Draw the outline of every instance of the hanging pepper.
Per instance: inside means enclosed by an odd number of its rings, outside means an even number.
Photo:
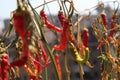
[[[85,54],[84,58],[81,58],[77,49],[71,42],[70,44],[72,48],[70,48],[70,52],[72,56],[75,61],[81,64],[83,63],[87,63],[85,62],[88,61],[89,57],[89,48],[87,46],[84,52]]]
[[[107,28],[108,21],[105,13],[106,12],[102,12],[100,16],[101,16],[103,24],[105,28],[106,30]]]
[[[85,47],[88,47],[89,35],[88,29],[84,27],[83,32],[83,43]]]
[[[67,27],[63,27],[63,32],[61,33],[60,44],[59,45],[55,45],[53,48],[56,50],[64,50],[66,48],[67,42],[67,30],[69,26],[69,22],[65,22],[67,23],[63,23],[65,24],[63,25]]]
[[[7,73],[7,71],[9,68],[8,55],[2,55],[1,60],[2,58],[1,63],[1,76],[2,80],[8,80]]]
[[[62,27],[66,27],[65,26],[66,17],[64,16],[62,11],[59,11],[58,16],[58,18]]]
[[[59,76],[60,78],[60,80],[62,80],[62,76],[60,64],[59,59],[59,55],[57,54],[55,54],[55,60],[58,71]]]
[[[110,30],[111,28],[110,33],[110,35],[112,38],[115,32],[115,29],[113,29],[117,26],[116,25],[115,21],[116,23],[116,17],[117,19],[116,14],[113,14],[110,25]]]
[[[63,30],[60,28],[54,25],[49,22],[46,15],[44,11],[42,10],[40,13],[40,14],[43,19],[46,26],[50,29],[61,33]]]
[[[13,23],[15,30],[19,35],[21,38],[23,43],[22,50],[22,54],[21,58],[17,60],[10,63],[10,64],[12,67],[17,66],[23,66],[27,61],[30,54],[30,51],[28,51],[26,40],[27,38],[25,34],[25,28],[26,26],[24,25],[28,23],[25,23],[25,16],[29,14],[29,12],[24,10],[15,10],[17,11],[13,13]]]
[[[69,35],[67,31],[68,31],[68,30],[72,25],[66,18],[63,14],[63,12],[61,11],[59,11],[58,16],[60,22],[62,27],[63,27],[63,32],[61,34],[60,45],[56,46],[56,44],[53,48],[56,50],[64,50],[66,48],[67,42],[67,37],[68,39],[69,40],[73,42],[73,40],[70,33]]]

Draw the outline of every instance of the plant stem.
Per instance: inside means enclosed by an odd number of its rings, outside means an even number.
[[[48,80],[48,77],[47,68],[45,68],[45,80]]]
[[[83,78],[84,72],[82,66],[82,64],[78,64],[79,66],[80,78],[80,80],[84,80],[84,76]]]
[[[38,14],[37,13],[33,8],[29,2],[29,0],[28,1],[28,3],[32,10],[33,15],[31,14],[33,21],[36,26],[36,28],[41,39],[44,44],[44,46],[45,46],[48,53],[51,59],[51,61],[55,70],[56,75],[57,79],[58,80],[60,80],[58,72],[55,61],[54,56],[52,53],[50,48],[44,36],[44,34],[42,30],[42,26],[43,26],[41,23],[41,19],[40,19]]]
[[[64,63],[66,75],[66,80],[70,80],[70,72],[67,65],[66,53],[64,53]]]

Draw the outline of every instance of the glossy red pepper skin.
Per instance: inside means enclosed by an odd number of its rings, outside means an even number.
[[[8,80],[7,73],[7,71],[9,68],[8,55],[4,55],[2,56],[1,67],[1,76],[2,80]]]
[[[83,31],[83,43],[85,47],[88,47],[89,35],[88,29],[86,28],[84,28]]]
[[[59,55],[57,54],[55,54],[55,60],[58,71],[58,72],[60,79],[61,80],[62,80],[62,75],[60,63],[59,59]]]
[[[54,25],[49,22],[46,15],[44,11],[42,10],[40,13],[40,14],[43,19],[46,26],[50,29],[61,33],[63,30],[60,28]]]

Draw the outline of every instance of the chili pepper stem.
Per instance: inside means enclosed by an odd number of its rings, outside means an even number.
[[[70,72],[67,65],[66,53],[64,53],[64,64],[66,75],[66,80],[70,80]]]

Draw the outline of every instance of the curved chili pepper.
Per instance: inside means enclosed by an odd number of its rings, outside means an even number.
[[[82,63],[86,63],[87,60],[88,62],[89,56],[89,50],[88,46],[85,50],[85,54],[84,58],[81,58],[78,51],[77,52],[77,48],[71,43],[69,44],[73,47],[71,49],[70,47],[71,54],[74,60],[79,63],[82,64]]]
[[[1,67],[1,76],[2,80],[8,80],[7,73],[7,71],[9,67],[8,59],[8,55],[4,55],[2,56]]]
[[[44,11],[42,10],[40,13],[40,14],[44,21],[46,26],[50,29],[58,32],[62,32],[63,30],[60,28],[54,25],[49,22],[46,15]]]
[[[108,21],[105,13],[103,13],[105,12],[101,13],[101,15],[100,15],[102,19],[104,27],[105,27],[106,30],[107,28]]]
[[[59,45],[55,45],[53,48],[56,50],[64,50],[66,48],[67,42],[67,29],[69,26],[69,22],[67,22],[63,25],[67,27],[63,27],[63,32],[61,33],[60,44]]]
[[[22,49],[22,53],[23,51],[21,58],[17,60],[10,63],[10,64],[12,67],[17,66],[23,66],[27,61],[30,54],[30,53],[27,48],[26,38],[27,40],[25,33],[25,15],[28,14],[28,11],[27,11],[19,10],[21,11],[16,11],[13,15],[13,24],[16,31],[18,33],[22,40],[23,44]]]
[[[89,35],[88,29],[84,27],[83,32],[83,43],[85,47],[88,47]]]
[[[57,54],[55,54],[55,60],[58,71],[59,76],[60,78],[60,80],[62,80],[62,76],[60,64],[59,59],[59,55]]]

